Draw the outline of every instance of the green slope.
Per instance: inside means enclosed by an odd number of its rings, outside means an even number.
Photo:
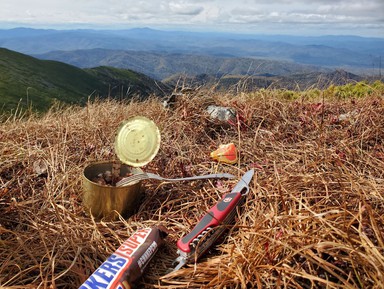
[[[84,70],[70,65],[55,61],[40,60],[26,55],[2,48],[0,48],[0,112],[8,112],[14,110],[18,105],[25,108],[31,105],[34,110],[45,111],[50,107],[55,100],[66,103],[75,104],[82,104],[86,102],[89,97],[122,97],[126,98],[139,95],[143,97],[153,94],[162,94],[167,88],[142,74],[127,70],[117,69],[109,67],[101,67]]]
[[[97,78],[80,69],[70,65],[55,61],[45,61],[36,59],[32,57],[5,49],[0,48],[0,105],[3,111],[14,109],[20,101],[21,106],[27,106],[27,101],[37,110],[47,110],[55,99],[68,103],[81,103],[87,100],[88,96],[106,92],[105,85],[100,82]]]
[[[113,97],[124,98],[128,98],[134,96],[146,97],[153,94],[160,96],[161,95],[171,92],[171,88],[165,85],[161,82],[153,79],[143,74],[132,71],[133,70],[115,68],[111,67],[102,66],[94,68],[84,70],[94,76],[98,78],[108,89],[108,95]]]

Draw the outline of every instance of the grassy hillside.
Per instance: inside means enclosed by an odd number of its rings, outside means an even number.
[[[69,107],[63,110],[51,110],[43,116],[30,115],[28,119],[13,117],[0,123],[0,285],[7,288],[77,288],[125,240],[139,228],[162,224],[170,231],[165,243],[151,262],[137,288],[382,288],[384,267],[384,121],[384,89],[382,84],[375,87],[365,85],[357,86],[333,87],[313,95],[306,92],[291,94],[270,89],[236,95],[203,92],[179,99],[174,109],[165,110],[157,97],[141,102],[122,103],[111,100],[86,103],[86,107]],[[132,216],[127,219],[95,221],[83,207],[81,175],[88,162],[115,159],[114,138],[117,128],[122,121],[137,115],[149,117],[159,126],[162,138],[160,150],[152,162],[142,169],[148,172],[155,172],[167,177],[178,177],[226,171],[238,177],[253,167],[255,174],[240,214],[223,239],[201,259],[171,275],[165,275],[176,255],[176,240],[191,230],[201,216],[236,184],[237,180],[203,181],[171,183],[148,180],[142,182],[145,189],[142,201]],[[210,119],[205,110],[207,103],[233,107],[239,113],[238,123],[221,123]],[[234,142],[239,151],[239,162],[233,165],[217,163],[209,156],[220,144]]]
[[[0,48],[0,85],[1,105],[4,110],[14,109],[18,103],[27,106],[27,102],[37,109],[42,110],[48,109],[51,105],[54,99],[69,103],[76,103],[85,102],[90,95],[106,90],[104,85],[101,84],[97,78],[76,67],[58,62],[54,61],[44,61],[28,56],[8,50]]]
[[[147,96],[154,93],[160,95],[166,87],[143,75],[132,71],[103,67],[85,70],[70,65],[55,61],[39,60],[35,58],[5,49],[0,48],[0,111],[8,111],[13,110],[19,105],[22,107],[32,106],[35,110],[48,110],[52,103],[56,100],[66,103],[85,103],[89,97],[104,97],[109,96],[113,97],[126,98],[135,95]]]
[[[85,69],[85,71],[94,76],[109,89],[108,95],[119,96],[125,98],[132,96],[140,96],[143,98],[154,94],[160,96],[167,94],[171,92],[171,87],[166,85],[159,81],[155,81],[155,80],[143,74],[132,71],[132,70],[101,66],[102,67],[98,67],[89,69]]]

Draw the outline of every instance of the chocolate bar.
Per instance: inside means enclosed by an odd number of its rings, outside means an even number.
[[[113,289],[131,289],[135,282],[141,277],[144,270],[159,248],[167,234],[164,229],[160,229],[157,225],[151,228],[145,228],[138,230],[129,238],[104,262],[94,272],[78,289],[110,288]]]

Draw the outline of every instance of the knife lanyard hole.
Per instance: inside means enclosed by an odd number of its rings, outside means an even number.
[[[248,195],[249,191],[249,187],[248,186],[246,187],[242,190],[241,195],[244,196]]]

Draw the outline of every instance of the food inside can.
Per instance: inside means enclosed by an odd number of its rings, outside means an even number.
[[[103,172],[98,174],[96,177],[91,180],[93,182],[103,186],[116,186],[116,183],[123,179],[124,178],[134,175],[132,172],[127,172],[125,175],[121,176],[113,176],[112,172],[109,170],[107,170]]]

